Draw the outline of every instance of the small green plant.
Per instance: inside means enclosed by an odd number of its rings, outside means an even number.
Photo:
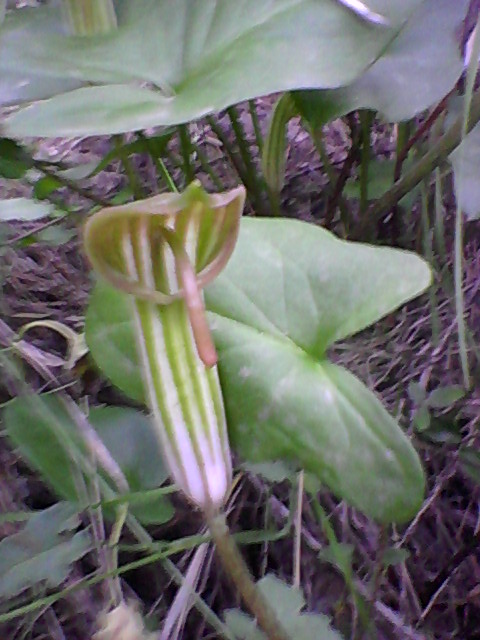
[[[439,387],[428,393],[422,385],[418,383],[411,383],[408,389],[409,395],[414,405],[414,409],[413,424],[418,432],[422,432],[428,430],[431,425],[431,410],[437,410],[446,409],[450,407],[465,396],[465,389],[458,385],[452,385],[445,387]]]
[[[154,418],[151,423],[132,410],[109,416],[100,408],[99,423],[92,408],[89,420],[96,430],[78,433],[69,419],[71,405],[58,404],[55,398],[17,399],[5,411],[5,429],[27,459],[40,469],[60,494],[80,508],[88,504],[92,454],[104,469],[99,488],[105,514],[113,505],[117,521],[111,544],[116,545],[129,501],[134,515],[142,521],[148,511],[140,509],[132,490],[155,488],[164,476],[145,473],[145,464],[160,470],[159,450],[176,485],[203,511],[221,558],[268,638],[287,638],[293,627],[284,624],[254,584],[230,534],[221,510],[231,484],[231,464],[225,424],[225,413],[231,441],[241,457],[251,463],[280,459],[309,471],[346,500],[381,522],[401,522],[413,516],[422,499],[424,480],[419,460],[409,441],[378,400],[356,377],[326,360],[326,349],[334,342],[366,326],[427,287],[431,278],[427,265],[413,254],[341,241],[322,229],[293,221],[243,219],[237,239],[244,190],[209,197],[195,184],[184,194],[168,194],[95,213],[88,222],[85,234],[86,250],[101,279],[93,293],[87,316],[86,341],[98,365],[125,393],[149,405]],[[136,466],[132,447],[127,453],[114,435],[113,423],[128,425],[133,420],[144,434],[145,446]],[[159,519],[169,517],[160,491],[150,493]],[[201,289],[214,280],[205,290],[209,322],[204,315]],[[115,607],[121,602],[121,593],[113,589]],[[215,366],[217,349],[221,392]],[[147,444],[153,433],[157,445]]]
[[[111,609],[101,621],[98,638],[115,637],[118,620],[130,620],[132,633],[145,633],[139,612],[124,601],[119,574],[148,563],[162,562],[177,583],[189,584],[167,558],[177,552],[213,542],[255,619],[237,610],[225,613],[225,624],[196,596],[195,605],[224,638],[339,638],[325,617],[304,614],[302,593],[269,576],[254,584],[228,528],[223,510],[232,485],[231,445],[247,468],[306,469],[316,488],[321,485],[380,523],[406,522],[421,505],[425,482],[419,459],[407,437],[374,394],[356,376],[327,360],[328,347],[370,325],[427,289],[432,274],[424,261],[410,253],[341,241],[322,228],[288,220],[241,217],[245,189],[210,196],[199,186],[145,200],[129,156],[147,152],[162,183],[173,191],[177,188],[164,163],[180,166],[185,186],[195,176],[195,158],[221,193],[223,185],[192,136],[188,122],[204,116],[237,170],[256,214],[281,214],[281,192],[285,182],[287,122],[299,115],[310,134],[330,180],[331,221],[337,203],[346,234],[352,217],[346,196],[359,199],[361,235],[401,201],[465,139],[451,158],[459,202],[471,217],[477,216],[475,172],[464,169],[477,155],[478,130],[466,137],[480,117],[479,96],[471,93],[476,61],[473,55],[463,111],[443,97],[453,90],[464,69],[454,30],[465,14],[467,1],[411,0],[400,3],[339,1],[246,3],[240,17],[236,1],[172,3],[166,0],[85,0],[80,3],[64,0],[62,13],[53,5],[8,12],[0,29],[0,104],[17,106],[1,124],[0,175],[33,186],[33,198],[2,201],[0,220],[50,218],[38,233],[72,211],[54,193],[66,186],[99,208],[86,223],[86,249],[98,278],[86,316],[86,344],[102,372],[131,399],[147,407],[153,418],[136,408],[79,406],[62,393],[35,395],[19,382],[22,392],[3,412],[5,431],[20,452],[64,501],[56,509],[25,515],[25,529],[5,539],[0,592],[14,604],[0,618],[2,622],[53,603],[69,590],[58,590],[29,601],[27,589],[59,588],[70,563],[95,549],[100,568],[76,588],[106,581]],[[112,149],[97,166],[73,167],[42,161],[14,139],[27,136],[119,134],[136,130],[127,143],[116,135]],[[145,526],[169,521],[175,512],[167,494],[178,489],[202,512],[211,532],[171,542],[152,540]],[[351,547],[338,541],[312,489],[313,508],[331,546],[319,556],[340,569],[366,630],[369,605],[354,583]],[[353,147],[338,175],[325,152],[322,126],[357,109],[349,119]],[[116,159],[120,161],[131,183],[109,204],[81,185]],[[379,163],[370,156],[374,114],[398,125],[395,158]],[[446,401],[439,389],[428,395],[410,387],[417,400],[415,423],[418,432],[428,427],[430,409]],[[273,113],[269,132],[263,141],[253,98],[284,91]],[[247,99],[263,171],[260,175],[235,103]],[[118,563],[122,528],[126,526],[144,555],[129,564]],[[446,130],[425,154],[422,137],[443,110],[447,109]],[[235,153],[215,114],[225,107],[239,153]],[[291,519],[280,532],[245,532],[244,540],[275,539],[290,532]],[[49,518],[52,526],[28,554],[31,530]],[[478,478],[478,456],[468,448],[460,451],[472,475]],[[84,512],[89,513],[90,529],[73,532]],[[410,121],[428,109],[426,129]],[[383,563],[402,561],[405,551],[395,550]],[[18,339],[13,352],[25,356],[24,344]],[[446,389],[448,399],[461,397],[459,389]],[[107,539],[102,518],[114,523]],[[425,64],[411,67],[412,52]],[[147,136],[141,128],[164,127]],[[178,139],[179,156],[168,146]],[[350,179],[358,163],[358,185]],[[417,163],[410,160],[418,149],[423,153]],[[30,230],[16,240],[28,242]],[[18,542],[24,555],[11,551]],[[169,475],[176,485],[163,486]],[[462,366],[468,375],[464,348]]]

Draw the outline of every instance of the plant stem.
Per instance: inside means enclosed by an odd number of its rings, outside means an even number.
[[[170,191],[178,193],[178,189],[173,178],[167,168],[162,158],[154,151],[152,143],[149,137],[144,135],[141,131],[140,133],[139,131],[138,138],[145,142],[150,155],[153,161],[158,174],[161,176],[166,183],[168,188]]]
[[[210,163],[206,154],[200,146],[199,144],[195,144],[194,147],[195,152],[197,155],[201,166],[209,176],[216,188],[221,191],[226,189],[222,182],[220,177],[212,167]]]
[[[206,621],[222,636],[228,640],[235,640],[233,634],[195,590],[193,588],[190,593],[195,606],[200,614],[202,614]],[[144,544],[146,548],[150,548],[155,549],[153,540],[148,532],[138,521],[133,515],[129,514],[126,521],[127,526],[130,531],[140,543]],[[182,587],[184,583],[184,577],[180,571],[170,559],[162,557],[161,562],[163,567],[170,576],[177,586]]]
[[[431,149],[399,180],[369,208],[367,215],[362,219],[359,234],[362,235],[369,227],[375,223],[408,193],[433,171],[439,164],[449,156],[462,141],[463,114],[462,113]],[[469,119],[465,129],[468,134],[480,120],[480,90],[477,90],[472,98]]]
[[[191,156],[192,146],[188,126],[189,125],[179,125],[178,129],[180,142],[180,146],[183,163],[183,169],[185,180],[185,185],[190,184],[194,179],[194,169],[191,162]]]
[[[262,199],[262,187],[261,182],[258,178],[257,171],[252,156],[249,143],[248,143],[245,132],[238,116],[238,113],[235,107],[229,107],[227,111],[238,146],[245,168],[251,193],[251,197],[255,204],[255,209],[258,214],[268,216],[269,212],[264,210]]]
[[[455,303],[460,358],[464,385],[467,390],[470,386],[470,376],[468,358],[468,350],[466,338],[466,328],[463,283],[464,268],[463,243],[463,212],[461,206],[463,183],[464,148],[459,149],[460,155],[458,177],[456,188],[455,250],[454,259]],[[480,42],[480,17],[477,17],[470,60],[467,68],[465,92],[463,100],[461,135],[462,140],[466,137],[473,107],[473,91],[479,64]]]
[[[66,21],[72,34],[78,36],[91,36],[108,33],[117,29],[117,20],[113,0],[63,0],[62,6]]]
[[[114,145],[126,174],[131,191],[135,200],[143,198],[143,191],[136,172],[133,167],[128,154],[125,149],[122,136],[120,135],[113,136]]]
[[[348,213],[348,208],[342,196],[342,193],[346,183],[350,177],[354,163],[357,161],[359,153],[359,145],[358,143],[360,135],[356,121],[351,113],[347,118],[351,134],[351,146],[347,156],[343,164],[337,179],[333,187],[332,192],[328,199],[327,208],[325,215],[325,227],[329,229],[333,222],[337,204],[342,206]],[[344,220],[345,232],[347,232],[348,220]]]
[[[105,207],[110,206],[111,203],[106,199],[96,196],[96,194],[89,190],[80,186],[73,180],[66,178],[49,167],[48,163],[33,159],[33,166],[40,171],[46,176],[51,177],[59,183],[59,187],[66,187],[75,193],[101,207]],[[35,183],[33,180],[28,182],[34,187]]]
[[[373,120],[373,115],[371,111],[364,110],[360,112],[360,117],[362,136],[361,163],[360,170],[360,212],[361,216],[365,215],[368,205],[368,188],[369,174],[370,156],[371,128]]]
[[[421,192],[421,220],[423,243],[423,253],[428,262],[432,265],[434,264],[433,243],[432,233],[430,229],[430,221],[428,199],[428,185],[424,180],[420,186]],[[433,345],[437,346],[439,341],[440,329],[440,323],[438,313],[437,289],[434,283],[429,289],[430,314],[431,318],[432,338]]]
[[[323,133],[321,127],[312,127],[309,128],[311,136],[318,154],[319,154],[322,164],[329,181],[328,187],[331,193],[332,199],[335,188],[339,181],[339,179],[328,157],[327,152],[323,143]],[[345,228],[348,226],[348,221],[349,217],[348,210],[348,206],[340,192],[336,199]],[[330,223],[333,222],[333,214],[330,219]],[[333,208],[332,215],[334,212]]]
[[[399,134],[397,147],[396,162],[394,172],[394,180],[396,181],[400,179],[403,164],[413,146],[422,139],[427,132],[431,130],[447,107],[449,97],[454,93],[455,89],[445,96],[433,110],[424,122],[417,128],[412,137],[408,139],[404,139],[403,127],[407,128],[407,135],[408,137],[409,123],[399,123]]]
[[[442,201],[442,178],[440,169],[437,167],[435,170],[435,224],[434,231],[436,248],[443,266],[447,263],[447,254],[445,241],[444,218],[445,213]]]
[[[255,137],[256,142],[258,147],[259,153],[261,156],[263,149],[263,136],[262,136],[260,124],[256,107],[254,100],[249,100],[248,105],[254,131]]]
[[[208,518],[208,525],[218,553],[225,569],[241,595],[244,601],[269,639],[270,640],[291,640],[289,636],[279,622],[276,615],[255,584],[248,568],[229,530],[224,514],[218,514]]]
[[[247,173],[237,153],[232,148],[225,132],[212,116],[207,116],[206,120],[219,141],[220,141],[225,152],[229,158],[242,183],[249,189],[249,182]]]

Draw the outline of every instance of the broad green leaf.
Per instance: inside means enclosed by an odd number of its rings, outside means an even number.
[[[241,457],[251,463],[285,459],[311,472],[340,496],[378,520],[404,520],[412,516],[422,499],[424,481],[418,458],[406,437],[375,396],[355,377],[324,359],[326,348],[336,340],[362,329],[424,290],[430,282],[430,269],[420,258],[407,252],[340,241],[323,229],[295,221],[251,219],[244,218],[234,254],[225,270],[206,291],[207,306],[210,310],[210,322],[219,356],[219,366],[231,440]],[[86,320],[86,337],[93,356],[105,373],[125,392],[140,400],[143,396],[126,296],[99,284],[93,294]]]
[[[150,419],[138,411],[122,407],[95,407],[90,410],[89,419],[104,443],[126,476],[131,491],[138,492],[160,486],[167,479],[168,475],[162,459],[160,448]],[[159,524],[170,521],[174,514],[174,510],[171,503],[167,498],[146,494],[145,498],[131,505],[131,512],[144,524]]]
[[[59,503],[47,509],[32,514],[21,531],[5,538],[0,543],[0,598],[11,598],[21,593],[28,588],[45,584],[52,588],[61,584],[68,576],[73,563],[81,558],[93,548],[92,542],[88,531],[73,532],[81,524],[74,507],[66,503]]]
[[[322,358],[327,348],[335,342],[360,331],[425,290],[431,282],[431,272],[426,263],[416,255],[404,251],[339,240],[331,233],[319,227],[292,220],[276,220],[243,218],[237,246],[226,268],[206,290],[207,308],[216,314],[296,345],[314,357]]]
[[[321,126],[330,120],[360,108],[376,109],[389,121],[396,122],[411,118],[442,99],[454,86],[463,71],[463,62],[455,32],[464,18],[468,4],[467,0],[424,0],[410,17],[406,25],[387,46],[378,59],[364,74],[347,86],[338,89],[319,91],[301,91],[294,94],[296,104],[306,119],[315,126]]]
[[[225,611],[225,621],[227,626],[237,640],[267,640],[265,634],[260,630],[258,628],[254,619],[239,609],[233,609]]]
[[[342,640],[342,636],[336,631],[331,628],[329,619],[325,615],[301,613],[305,605],[305,601],[300,590],[286,584],[271,574],[258,581],[257,586],[277,615],[280,622],[290,636],[296,640]],[[266,640],[266,636],[256,626],[254,621],[248,616],[238,610],[230,610],[225,613],[226,623],[239,640]]]
[[[49,216],[54,210],[54,206],[48,203],[41,203],[27,198],[20,197],[0,200],[0,221],[3,222],[13,220],[31,221]]]
[[[413,403],[418,407],[424,404],[427,398],[427,394],[424,386],[420,383],[412,381],[408,386],[408,394]]]
[[[89,414],[89,420],[125,474],[131,491],[139,491],[160,486],[167,479],[168,474],[161,460],[161,454],[158,442],[150,423],[150,419],[139,411],[122,407],[104,407],[92,407]]]
[[[80,181],[92,176],[96,171],[100,171],[97,168],[99,163],[95,161],[84,163],[72,166],[66,169],[58,170],[57,175],[64,178],[69,180]]]
[[[334,492],[375,519],[386,521],[403,521],[412,516],[422,503],[424,479],[418,457],[404,434],[373,393],[351,374],[325,360],[317,362],[291,342],[281,340],[217,315],[211,324],[219,355],[219,364],[231,442],[242,458],[255,462],[284,459],[299,463],[302,468],[316,475]]]
[[[55,178],[51,176],[46,176],[37,180],[33,189],[33,194],[38,200],[42,200],[49,197],[48,196],[52,193],[58,189],[62,186],[61,182]]]
[[[3,420],[6,433],[25,459],[33,466],[61,497],[75,504],[83,504],[75,481],[82,473],[81,459],[91,459],[67,411],[54,395],[35,396],[18,397],[8,404],[3,413]],[[129,481],[130,489],[137,492],[159,486],[167,476],[150,419],[134,409],[111,407],[91,408],[90,421]],[[169,520],[173,515],[173,510],[168,499],[156,497],[144,500],[137,505],[132,505],[132,512],[146,524],[154,522],[161,523]]]
[[[39,200],[45,199],[49,197],[55,190],[59,189],[63,185],[60,181],[55,178],[51,176],[44,176],[35,182],[33,194]]]
[[[2,421],[8,437],[18,449],[24,459],[36,469],[60,497],[74,503],[78,502],[79,498],[75,482],[75,456],[81,448],[80,441],[66,411],[55,396],[47,395],[40,397],[33,394],[28,396],[21,396],[8,403],[2,413]]]
[[[69,228],[64,225],[59,224],[44,229],[34,235],[34,241],[51,246],[60,246],[65,244],[77,236],[78,232],[76,228]]]
[[[444,445],[457,446],[462,443],[462,437],[460,431],[460,426],[450,419],[441,419],[435,418],[431,423],[426,430],[421,433],[422,438],[434,444],[442,446]]]
[[[144,402],[144,390],[137,358],[136,343],[132,325],[131,316],[132,312],[130,299],[126,296],[119,293],[103,281],[99,281],[92,292],[85,322],[85,334],[88,346],[99,368],[106,374],[108,378],[128,396],[139,402]]]
[[[422,0],[404,0],[400,4],[387,0],[375,0],[375,9],[390,20],[391,28],[376,27],[363,20],[334,0],[278,0],[274,1],[191,0],[116,0],[119,29],[107,35],[89,38],[67,37],[57,10],[48,6],[9,14],[0,31],[0,97],[4,104],[54,96],[12,114],[5,124],[9,135],[26,136],[107,134],[189,121],[247,99],[276,92],[299,88],[337,87],[353,81],[385,48]]]

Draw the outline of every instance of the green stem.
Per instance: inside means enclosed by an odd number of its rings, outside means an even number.
[[[97,196],[91,191],[80,186],[74,181],[63,176],[50,168],[49,164],[39,160],[33,159],[33,166],[40,171],[46,176],[50,177],[56,181],[60,187],[65,187],[69,189],[73,192],[101,207],[111,206],[109,201]],[[34,187],[36,181],[33,180],[28,182]]]
[[[254,131],[255,137],[259,152],[260,156],[261,156],[263,149],[263,143],[264,143],[257,111],[255,101],[253,100],[249,100],[248,105]]]
[[[209,116],[206,119],[213,132],[221,143],[224,151],[227,155],[240,179],[247,189],[250,190],[249,178],[245,169],[237,153],[233,150],[226,134],[220,125],[215,120],[213,117]]]
[[[328,187],[333,197],[334,190],[338,180],[337,175],[328,157],[328,155],[323,142],[323,133],[321,128],[317,127],[313,128],[309,128],[310,134],[314,143],[316,150],[320,157],[321,161],[329,182]],[[339,193],[337,201],[343,223],[346,229],[348,226],[348,222],[349,216],[348,207],[343,196]]]
[[[154,151],[152,143],[149,137],[144,135],[141,131],[140,133],[139,131],[138,138],[142,140],[146,145],[150,155],[155,165],[157,172],[163,179],[167,185],[168,189],[173,192],[178,193],[178,189],[175,183],[173,178],[167,168],[162,158]]]
[[[193,588],[190,594],[195,606],[199,612],[211,626],[214,629],[227,640],[235,640],[235,638],[230,630],[218,617],[214,612],[198,594]],[[147,530],[143,527],[133,515],[127,516],[127,526],[136,539],[147,548],[154,548],[154,542]],[[164,568],[178,587],[184,585],[184,577],[173,562],[167,558],[162,558],[161,561]]]
[[[267,636],[271,640],[292,640],[286,632],[281,625],[276,615],[256,585],[244,560],[230,532],[224,514],[218,514],[208,519],[208,525],[222,563],[230,578],[235,585],[246,604]]]
[[[442,266],[446,264],[447,257],[445,239],[444,218],[445,213],[442,201],[442,178],[440,169],[437,167],[435,170],[435,224],[434,231],[436,248],[442,262]]]
[[[432,241],[432,235],[430,229],[430,221],[428,201],[428,186],[424,180],[421,184],[421,203],[422,201],[421,217],[423,244],[423,252],[428,262],[432,265],[434,264],[434,259]],[[438,314],[438,309],[436,291],[436,287],[434,283],[429,289],[429,294],[432,335],[432,342],[435,346],[438,344],[440,333],[440,324]]]
[[[450,155],[461,142],[464,136],[463,127],[464,118],[462,113],[431,149],[399,180],[368,209],[368,215],[362,219],[359,231],[359,237],[372,225],[374,224],[425,178]],[[472,98],[469,117],[465,133],[469,133],[480,120],[480,90],[476,90]]]
[[[344,558],[344,551],[341,544],[338,540],[335,531],[316,494],[310,493],[312,500],[311,504],[316,517],[321,526],[329,544],[330,550],[332,551],[333,561],[338,570],[340,570],[344,578],[346,585],[350,592],[362,626],[365,630],[370,628],[371,622],[366,601],[359,592],[354,582],[351,564],[346,565]]]
[[[463,173],[464,155],[463,148],[460,149],[459,172],[456,189],[455,249],[454,262],[455,302],[460,358],[465,389],[470,389],[470,376],[468,358],[468,349],[467,344],[463,284],[463,275],[464,271],[463,264],[464,259],[463,252],[463,212],[461,208],[463,185]],[[462,140],[466,137],[471,116],[473,91],[479,64],[480,42],[480,17],[478,17],[474,33],[471,55],[467,70],[465,93],[463,108],[461,134]]]
[[[402,170],[403,163],[406,157],[406,152],[405,151],[408,147],[410,136],[410,131],[411,125],[409,121],[405,122],[402,122],[397,125],[396,155],[395,159],[394,176],[394,181],[399,180]]]
[[[371,144],[371,128],[373,120],[373,115],[371,111],[364,110],[360,112],[360,117],[362,136],[361,164],[360,169],[360,213],[362,217],[364,216],[368,206],[368,193],[369,171],[371,152],[370,146]]]
[[[200,146],[196,144],[194,148],[200,162],[202,169],[208,174],[216,188],[220,191],[226,190],[222,182],[220,178],[216,172],[212,167],[206,155],[203,151]]]
[[[124,147],[122,136],[118,135],[113,136],[114,145],[128,179],[129,185],[135,200],[142,199],[143,195],[143,190],[141,186],[137,175],[131,163],[130,158]]]
[[[66,21],[72,34],[76,36],[92,36],[105,34],[117,29],[117,20],[113,0],[63,0],[62,6]]]
[[[180,147],[183,163],[183,170],[185,178],[185,184],[188,185],[194,180],[195,174],[194,168],[191,162],[191,158],[192,146],[188,126],[184,124],[185,125],[179,125],[178,130],[179,133]]]
[[[237,143],[241,157],[245,167],[251,197],[257,214],[262,215],[268,215],[269,211],[264,211],[262,193],[262,186],[258,176],[258,172],[253,160],[250,146],[247,140],[246,134],[240,121],[236,107],[229,107],[227,111]]]

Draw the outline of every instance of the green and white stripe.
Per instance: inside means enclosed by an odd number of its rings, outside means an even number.
[[[205,281],[210,280],[226,262],[233,249],[244,199],[243,191],[236,190],[224,195],[227,199],[214,201],[218,206],[213,217],[211,203],[205,207],[204,196],[196,203],[189,199],[188,215],[181,209],[158,220],[142,203],[135,203],[127,209],[120,207],[105,210],[94,215],[87,224],[85,238],[87,252],[97,270],[113,284],[130,293],[137,345],[147,401],[154,417],[157,433],[173,479],[191,500],[211,515],[222,505],[228,494],[232,478],[232,469],[223,401],[216,366],[206,366],[201,351],[205,352],[203,322],[208,333],[200,292],[197,287],[198,299],[188,300],[187,278],[193,279],[195,289],[203,272]],[[230,231],[224,235],[224,256],[219,241],[225,228]],[[215,270],[210,266],[216,261],[220,267]]]

